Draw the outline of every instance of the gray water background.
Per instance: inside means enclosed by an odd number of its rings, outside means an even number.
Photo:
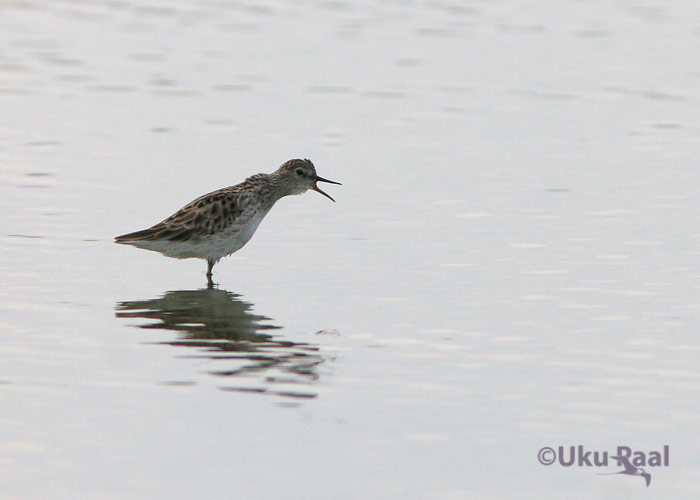
[[[700,9],[695,2],[408,2],[124,0],[120,1],[4,1],[0,11],[0,499],[379,498],[699,498],[699,249]],[[113,236],[152,225],[201,194],[275,168],[289,157],[311,157],[321,175],[344,184],[327,188],[337,204],[313,193],[280,201],[247,246],[215,268],[218,289],[205,290],[204,261],[179,261],[111,243]],[[617,470],[540,465],[536,457],[541,446],[580,445],[599,451],[626,445],[644,451],[671,447],[671,466],[653,469],[650,488],[638,477],[595,474]]]

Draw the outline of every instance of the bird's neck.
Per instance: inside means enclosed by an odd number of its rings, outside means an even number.
[[[280,199],[285,196],[292,194],[276,173],[270,174],[258,174],[248,179],[258,185],[258,189],[260,196],[268,210]]]

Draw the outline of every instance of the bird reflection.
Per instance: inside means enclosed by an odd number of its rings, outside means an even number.
[[[252,313],[252,304],[241,300],[240,295],[218,288],[171,291],[158,298],[147,300],[118,302],[115,308],[117,318],[143,318],[151,321],[136,326],[145,329],[165,329],[177,332],[177,338],[162,344],[196,348],[199,352],[195,356],[216,360],[218,366],[226,363],[226,368],[209,371],[214,375],[225,377],[235,377],[236,385],[220,387],[224,390],[263,393],[300,398],[312,398],[317,396],[314,392],[296,390],[301,385],[310,386],[318,379],[317,366],[324,361],[317,346],[285,340],[274,333],[282,327],[270,324],[271,318]]]

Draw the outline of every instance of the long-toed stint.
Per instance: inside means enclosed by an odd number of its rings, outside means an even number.
[[[312,162],[307,159],[293,159],[284,163],[274,173],[253,175],[239,184],[217,190],[197,198],[166,219],[147,229],[115,237],[115,242],[158,252],[166,256],[180,259],[199,258],[207,260],[208,265],[206,274],[209,286],[213,286],[212,269],[220,259],[241,249],[251,238],[262,220],[277,201],[284,196],[301,194],[311,188],[335,202],[332,197],[318,187],[317,182],[336,184],[340,183],[319,177]]]

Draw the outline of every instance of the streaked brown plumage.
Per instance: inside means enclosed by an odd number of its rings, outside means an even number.
[[[158,252],[173,258],[202,258],[208,261],[207,277],[210,285],[213,266],[223,257],[231,254],[243,247],[254,234],[259,224],[275,203],[284,196],[301,194],[310,188],[335,201],[317,187],[317,182],[339,183],[319,177],[312,162],[307,159],[294,159],[286,162],[272,174],[257,174],[236,185],[220,189],[197,198],[169,217],[149,228],[115,237],[115,242]]]

